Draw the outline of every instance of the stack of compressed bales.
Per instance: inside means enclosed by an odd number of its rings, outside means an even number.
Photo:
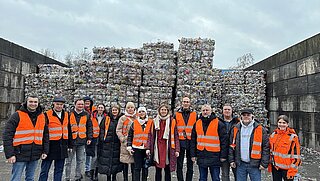
[[[168,104],[172,109],[172,103],[173,89],[175,85],[176,73],[176,68],[174,47],[173,43],[163,42],[159,42],[155,43],[144,43],[142,48],[143,56],[143,78],[142,85],[140,88],[139,105],[146,107],[150,116],[152,117],[156,115],[158,106],[162,104]]]
[[[221,97],[221,71],[217,69],[212,69],[213,57],[214,46],[215,44],[214,40],[197,38],[196,39],[188,38],[181,38],[178,53],[178,61],[177,84],[175,106],[177,108],[181,106],[181,101],[184,96],[189,96],[191,99],[191,105],[195,110],[200,111],[202,104],[210,104],[214,108],[220,107]]]

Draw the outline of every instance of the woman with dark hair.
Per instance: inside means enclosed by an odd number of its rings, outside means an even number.
[[[179,157],[180,147],[177,129],[176,125],[176,121],[172,118],[169,112],[169,107],[166,105],[161,105],[158,109],[158,114],[154,120],[154,126],[152,130],[149,135],[146,154],[148,155],[152,154],[154,162],[156,168],[155,181],[162,181],[162,170],[165,169],[165,181],[171,181],[171,171],[175,171],[176,167],[177,157]]]
[[[277,120],[277,124],[278,126],[273,132],[270,136],[269,141],[270,139],[270,143],[271,165],[271,170],[269,166],[269,171],[273,170],[272,173],[273,181],[280,181],[282,180],[289,181],[294,179],[298,172],[298,167],[301,163],[300,146],[299,139],[293,128],[289,128],[289,118],[285,115],[280,115]]]
[[[120,141],[116,133],[116,129],[118,122],[119,118],[123,115],[120,111],[120,106],[116,104],[115,104],[111,106],[111,112],[104,118],[102,120],[100,124],[100,128],[98,146],[98,154],[97,152],[98,158],[98,172],[101,174],[106,174],[107,176],[107,180],[109,181],[113,180],[112,181],[116,180],[116,175],[123,170],[123,165],[120,161]]]

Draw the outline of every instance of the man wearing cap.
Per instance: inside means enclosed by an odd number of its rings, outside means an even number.
[[[229,159],[230,164],[232,168],[237,168],[237,181],[246,181],[249,174],[251,180],[256,181],[261,181],[261,171],[268,167],[269,160],[270,156],[269,142],[268,135],[265,129],[253,119],[253,109],[245,109],[241,111],[241,118],[240,123],[235,126],[231,132],[230,138]]]
[[[3,139],[4,149],[5,155],[9,163],[13,164],[12,169],[11,181],[21,180],[22,174],[25,169],[25,180],[34,180],[34,175],[38,162],[39,158],[45,159],[49,151],[49,140],[48,129],[45,118],[44,114],[42,113],[42,109],[39,105],[39,101],[38,97],[34,96],[28,96],[25,103],[13,114],[11,116],[7,122],[3,134]]]
[[[63,109],[65,101],[64,97],[55,97],[53,100],[53,107],[45,113],[45,115],[48,121],[49,137],[49,152],[47,158],[42,161],[41,166],[41,170],[40,174],[39,181],[48,181],[48,174],[52,163],[54,160],[54,181],[61,181],[62,177],[65,159],[69,156],[67,151],[68,147],[68,126],[69,124],[68,113]]]

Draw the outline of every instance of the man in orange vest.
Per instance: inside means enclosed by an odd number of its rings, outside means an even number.
[[[54,161],[54,181],[61,181],[64,167],[65,160],[68,156],[68,130],[69,122],[68,113],[63,109],[65,101],[64,97],[55,97],[53,100],[53,108],[47,111],[45,115],[48,121],[49,137],[49,151],[48,155],[46,159],[42,160],[39,181],[47,181],[50,168],[53,161]]]
[[[4,130],[3,137],[4,151],[8,162],[13,164],[12,170],[11,181],[21,180],[22,173],[25,169],[26,180],[34,180],[34,175],[38,162],[39,158],[45,159],[49,151],[49,138],[48,129],[45,118],[44,114],[42,113],[42,109],[39,105],[39,99],[35,96],[28,96],[25,103],[21,106],[19,110],[13,114],[11,116],[7,122]]]
[[[200,177],[199,181],[206,181],[208,174],[208,167],[210,170],[211,177],[213,181],[220,181],[220,170],[221,162],[225,162],[228,155],[228,149],[226,128],[224,124],[220,121],[212,111],[211,106],[206,104],[202,106],[201,111],[201,115],[195,124],[192,130],[191,141],[191,149],[190,149],[193,162],[197,161],[199,169]]]
[[[85,156],[85,144],[89,145],[93,136],[92,122],[90,118],[90,114],[84,110],[84,101],[81,99],[79,99],[75,101],[75,108],[69,114],[69,118],[70,124],[68,132],[69,132],[70,141],[70,146],[68,150],[69,151],[68,158],[66,161],[65,167],[66,175],[66,180],[70,180],[72,161],[76,153],[76,160],[75,179],[76,181],[80,181],[83,177],[81,173],[82,173],[83,164]]]
[[[174,117],[177,123],[177,128],[179,136],[180,148],[180,152],[179,156],[177,160],[177,177],[178,181],[182,181],[184,180],[183,175],[183,166],[185,154],[187,159],[187,164],[186,181],[192,181],[193,173],[193,163],[191,159],[190,150],[190,146],[191,134],[193,126],[197,119],[197,113],[191,109],[191,105],[190,98],[188,97],[183,97],[182,100],[182,107],[178,109],[179,110],[175,113]]]
[[[241,111],[241,118],[240,123],[235,126],[231,132],[230,138],[229,157],[229,161],[232,168],[237,168],[237,181],[247,181],[247,176],[249,175],[251,180],[256,181],[261,181],[261,171],[268,167],[270,157],[269,140],[268,135],[265,129],[252,118],[254,118],[252,109],[245,109]]]

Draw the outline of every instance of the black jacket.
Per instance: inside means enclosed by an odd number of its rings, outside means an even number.
[[[192,131],[191,140],[191,145],[190,149],[191,157],[197,157],[197,164],[200,166],[206,167],[211,166],[221,166],[220,158],[222,158],[227,159],[228,155],[228,146],[227,141],[228,137],[226,131],[225,125],[219,120],[218,127],[218,132],[220,143],[220,152],[212,152],[205,150],[207,149],[201,150],[203,151],[197,149],[197,139],[196,126],[196,122],[195,124]],[[211,121],[217,117],[213,113],[210,117],[206,118],[200,116],[201,121],[202,119],[204,133],[206,133],[208,127]]]
[[[50,140],[49,143],[49,152],[47,157],[46,160],[51,160],[64,159],[68,157],[68,151],[67,153],[68,145],[68,139],[63,139],[63,135],[60,140]],[[53,111],[53,116],[57,117],[60,121],[62,125],[63,123],[64,118],[65,114],[65,112],[66,111],[62,110],[61,115],[61,119],[58,117],[55,111]],[[49,124],[49,120],[46,113],[45,112],[46,119],[47,117],[48,123],[46,124]],[[69,125],[69,120],[68,123]]]
[[[120,161],[120,148],[121,144],[119,139],[116,133],[116,129],[118,122],[119,118],[124,114],[121,114],[114,118],[111,114],[107,115],[110,117],[110,122],[106,138],[104,140],[105,130],[105,122],[106,118],[103,119],[100,124],[100,130],[98,144],[98,171],[100,174],[104,174],[108,175],[115,174],[122,171],[123,167],[123,165]]]
[[[41,154],[48,154],[49,150],[49,136],[47,124],[45,124],[43,135],[43,138],[42,145],[38,145],[34,143],[28,144],[24,144],[16,146],[13,146],[13,139],[20,120],[19,114],[16,111],[9,119],[6,124],[3,135],[4,152],[7,159],[13,156],[16,156],[16,161],[18,162],[22,162],[38,160],[41,156]],[[28,113],[29,116],[34,125],[36,124],[37,117],[42,113],[42,109],[39,105],[35,112],[29,112],[27,109],[26,104],[23,104],[20,108],[19,110]]]
[[[74,113],[76,120],[77,124],[80,122],[80,118],[83,116],[87,116],[86,129],[86,131],[87,137],[83,139],[78,137],[75,139],[72,138],[72,135],[71,124],[69,124],[69,143],[69,148],[72,148],[74,146],[79,146],[86,145],[87,140],[92,140],[93,136],[93,130],[91,118],[89,113],[85,111],[83,111],[79,114],[73,110],[69,113],[69,119],[70,121],[70,117],[71,113]]]

